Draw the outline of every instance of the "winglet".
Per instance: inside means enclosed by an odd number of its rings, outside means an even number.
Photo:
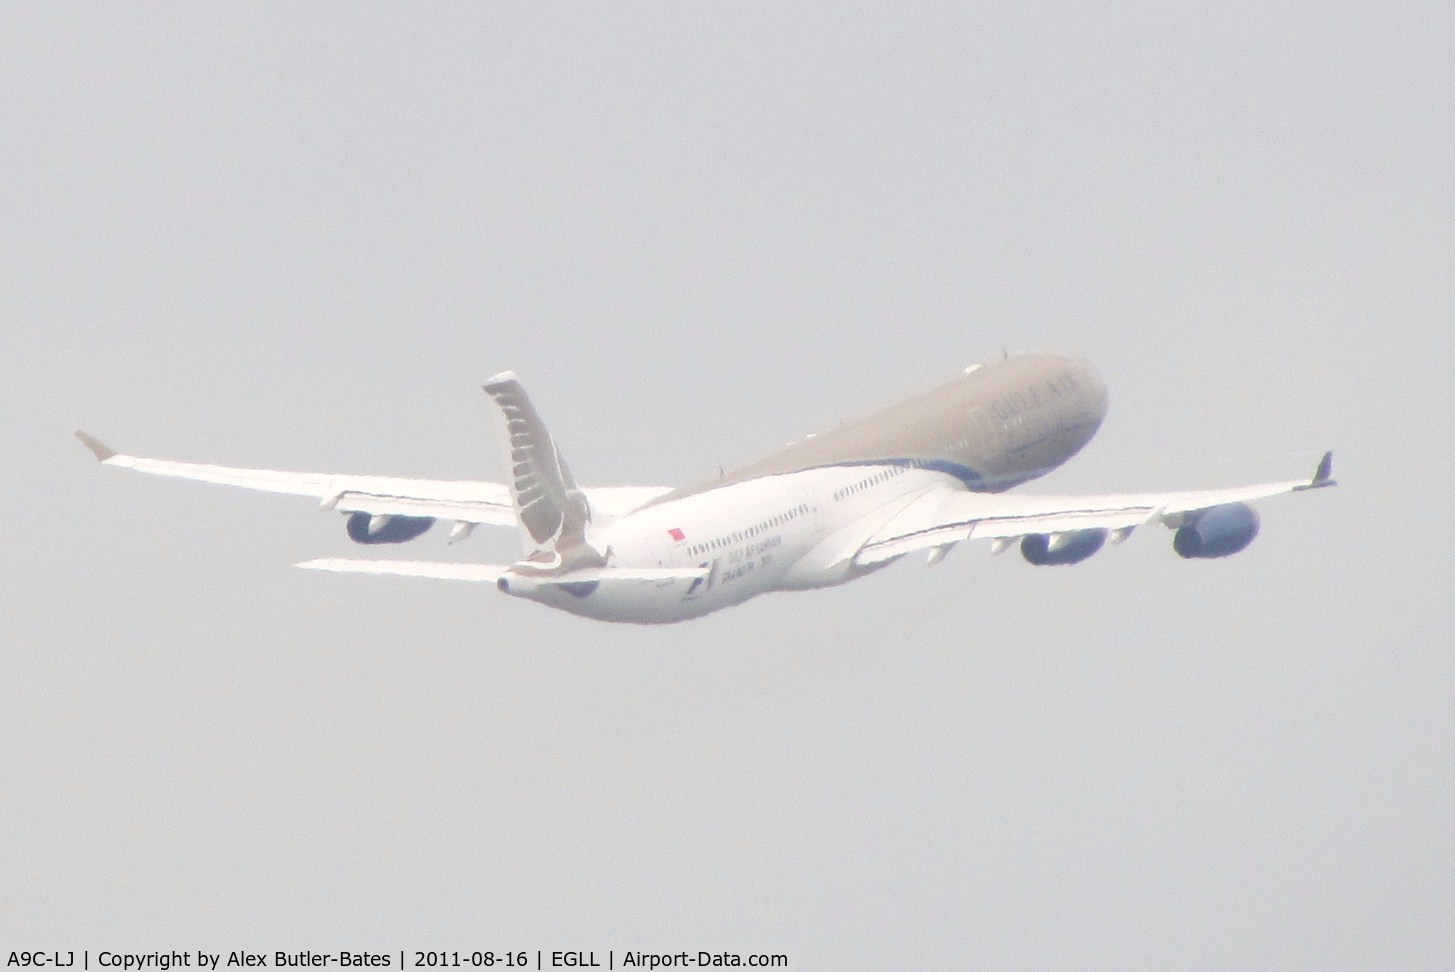
[[[77,430],[74,435],[93,453],[98,460],[104,462],[117,455],[118,453],[97,439],[83,431]]]
[[[1337,485],[1336,481],[1331,477],[1332,465],[1332,451],[1328,451],[1323,456],[1310,482],[1294,488],[1301,490]]]

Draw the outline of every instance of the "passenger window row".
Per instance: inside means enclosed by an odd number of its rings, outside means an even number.
[[[688,548],[689,555],[694,556],[725,548],[750,539],[808,513],[809,509],[808,504],[801,504],[785,512],[766,519],[744,530],[734,532],[701,544],[694,545]]]

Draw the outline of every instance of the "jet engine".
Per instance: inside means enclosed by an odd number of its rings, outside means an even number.
[[[347,535],[357,543],[366,544],[401,543],[414,539],[428,530],[435,522],[434,518],[397,515],[377,515],[364,512],[354,512],[347,518]]]
[[[1031,534],[1022,538],[1020,549],[1025,560],[1036,566],[1074,564],[1086,559],[1101,549],[1107,537],[1106,529],[1087,529],[1051,535],[1041,534]]]
[[[1245,503],[1230,503],[1209,508],[1179,528],[1174,536],[1174,550],[1184,558],[1217,558],[1237,553],[1250,544],[1257,534],[1259,527],[1259,518],[1255,510]]]

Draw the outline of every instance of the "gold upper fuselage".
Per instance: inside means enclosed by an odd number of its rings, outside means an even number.
[[[666,502],[747,480],[833,466],[901,463],[954,475],[972,490],[998,492],[1045,474],[1076,454],[1094,435],[1107,411],[1106,387],[1090,364],[1082,359],[1058,355],[1019,355],[972,367],[945,384],[874,413],[807,438],[721,477],[669,493],[654,502]]]

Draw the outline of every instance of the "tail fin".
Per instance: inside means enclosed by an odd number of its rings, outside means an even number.
[[[506,371],[491,378],[483,386],[500,410],[503,451],[510,467],[508,483],[528,560],[546,567],[602,566],[604,559],[585,543],[585,528],[590,519],[589,506],[544,425],[514,373]]]

